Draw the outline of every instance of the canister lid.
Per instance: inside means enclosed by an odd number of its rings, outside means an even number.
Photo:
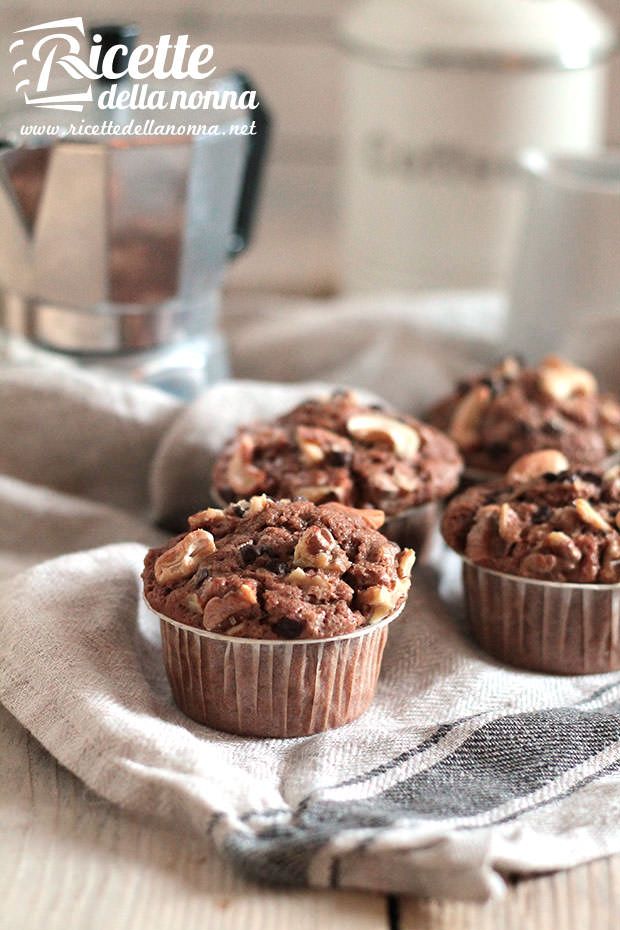
[[[382,64],[404,67],[522,68],[581,69],[592,65],[608,56],[616,47],[616,33],[608,19],[588,0],[368,0],[354,7],[344,20],[341,32],[342,43],[352,53],[368,57]]]

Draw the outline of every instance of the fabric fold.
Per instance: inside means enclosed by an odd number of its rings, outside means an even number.
[[[442,549],[433,568],[416,570],[412,597],[402,618],[393,624],[375,703],[361,719],[343,729],[297,740],[251,740],[219,733],[189,721],[174,705],[162,666],[158,622],[141,599],[140,574],[145,547],[164,538],[148,515],[169,526],[182,522],[190,511],[204,506],[213,454],[239,423],[279,412],[317,389],[315,385],[288,386],[229,381],[208,391],[191,407],[183,408],[156,393],[97,381],[93,375],[20,370],[0,372],[0,431],[11,438],[0,450],[0,701],[63,764],[100,795],[137,814],[213,839],[235,866],[256,880],[469,898],[500,894],[507,874],[534,874],[620,851],[620,674],[556,678],[501,666],[478,650],[464,627],[459,597],[458,560]]]

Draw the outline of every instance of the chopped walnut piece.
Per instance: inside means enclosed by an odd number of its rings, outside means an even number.
[[[410,579],[406,577],[398,580],[394,587],[390,588],[384,585],[373,585],[359,592],[357,598],[360,605],[373,608],[367,618],[370,624],[378,622],[391,614],[403,599],[410,587]]]
[[[586,499],[577,498],[574,503],[575,508],[581,520],[595,529],[605,532],[610,532],[613,528],[608,522]]]
[[[211,507],[198,512],[188,517],[188,524],[191,529],[201,528],[209,524],[210,521],[223,517],[224,513],[223,509]]]
[[[552,574],[556,568],[558,561],[556,556],[550,553],[533,552],[524,557],[520,564],[520,574],[529,577],[541,577]]]
[[[569,468],[569,462],[565,455],[556,449],[545,449],[526,454],[517,459],[509,469],[506,475],[506,480],[510,483],[520,483],[529,481],[544,474],[558,474]]]
[[[419,433],[411,426],[392,417],[379,413],[365,413],[354,415],[348,419],[346,426],[350,435],[362,442],[382,441],[387,443],[399,457],[407,461],[412,461],[418,452],[421,442]]]
[[[374,585],[358,593],[358,601],[363,606],[370,606],[372,609],[368,617],[368,623],[374,623],[386,618],[393,611],[398,600],[397,595],[395,590],[391,590],[383,585]]]
[[[416,555],[413,549],[406,548],[399,554],[397,572],[400,579],[408,579],[415,563]]]
[[[577,395],[594,395],[597,391],[597,382],[593,375],[587,370],[574,365],[556,356],[548,356],[542,362],[539,368],[538,378],[541,389],[555,400],[561,401]]]
[[[203,612],[203,627],[210,631],[224,630],[241,615],[244,619],[253,616],[258,616],[260,612],[257,600],[257,582],[252,580],[243,582],[236,587],[220,597],[212,597],[206,602]]]
[[[345,488],[333,485],[314,485],[312,486],[300,486],[297,490],[298,495],[314,503],[319,504],[329,498],[335,497],[341,500],[345,493]]]
[[[617,583],[620,579],[620,536],[616,534],[609,537],[604,552],[600,574],[600,581],[603,583]]]
[[[324,596],[330,596],[332,589],[329,581],[323,576],[316,574],[309,574],[300,567],[297,567],[286,576],[286,581],[304,591],[319,597]]]
[[[616,452],[620,450],[620,429],[613,426],[606,426],[603,430],[603,436],[607,449],[611,452]]]
[[[503,540],[509,543],[515,542],[519,539],[521,532],[521,522],[517,514],[511,506],[507,503],[502,503],[499,509],[498,520],[498,525],[499,533]]]
[[[507,356],[492,370],[492,375],[510,381],[518,378],[522,370],[522,366],[519,360],[513,356]]]
[[[367,524],[374,529],[378,529],[385,523],[385,514],[383,510],[375,509],[356,508],[347,506],[338,502],[328,502],[320,506],[327,508],[333,508],[350,515],[361,518]]]
[[[469,449],[475,447],[479,441],[478,428],[482,417],[492,398],[492,392],[488,385],[477,384],[462,398],[455,408],[449,428],[448,433],[462,449]]]
[[[579,562],[582,557],[581,551],[571,537],[565,533],[560,531],[552,531],[547,536],[545,540],[545,544],[559,555],[572,562]]]
[[[263,494],[261,495],[250,497],[249,505],[246,512],[247,515],[251,516],[262,512],[271,500],[267,495]],[[283,503],[286,499],[282,499]]]
[[[309,567],[342,573],[348,569],[351,563],[329,530],[323,527],[311,526],[300,536],[294,551],[293,562],[296,567]]]
[[[296,441],[305,462],[310,465],[318,464],[323,462],[325,458],[325,453],[318,441],[316,436],[317,430],[308,427],[298,426],[296,432]]]
[[[185,536],[174,546],[161,554],[154,564],[155,577],[158,583],[164,585],[169,585],[188,577],[192,575],[199,566],[201,561],[216,551],[215,541],[211,533],[201,529],[196,529]]]
[[[247,433],[242,433],[235,442],[228,466],[227,473],[228,484],[236,494],[245,496],[261,489],[267,480],[267,476],[264,471],[253,464],[254,442],[251,436]]]
[[[203,609],[200,603],[198,596],[195,592],[190,592],[185,599],[185,605],[191,612],[199,615],[202,614]]]

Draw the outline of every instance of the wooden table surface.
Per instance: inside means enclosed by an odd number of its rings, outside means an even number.
[[[64,769],[4,710],[0,707],[0,835],[0,930],[295,930],[499,930],[616,930],[620,925],[618,904],[620,885],[620,856],[567,872],[513,885],[503,902],[481,905],[387,898],[379,894],[270,889],[244,882],[205,844],[138,821],[94,795]]]

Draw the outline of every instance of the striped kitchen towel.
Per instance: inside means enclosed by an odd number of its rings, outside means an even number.
[[[0,372],[0,430],[4,438],[0,458],[0,700],[56,758],[98,793],[134,812],[207,837],[246,874],[265,882],[364,888],[472,899],[500,893],[508,876],[563,868],[620,850],[620,675],[555,677],[505,668],[477,649],[463,623],[455,558],[438,548],[434,568],[416,569],[412,596],[403,617],[392,625],[376,701],[360,720],[341,729],[308,738],[281,741],[245,739],[212,731],[188,720],[173,704],[161,661],[158,623],[141,601],[139,577],[145,546],[164,538],[151,517],[170,523],[202,502],[213,450],[247,412],[271,413],[293,403],[310,389],[231,382],[214,388],[187,410],[148,390],[103,384],[92,376],[17,370]]]

